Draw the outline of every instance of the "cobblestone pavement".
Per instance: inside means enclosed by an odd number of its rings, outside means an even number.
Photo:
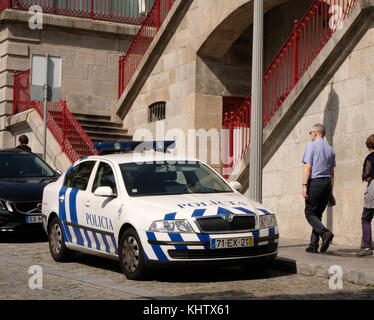
[[[29,235],[21,237],[13,234],[0,234],[0,300],[28,299],[33,300],[46,299],[78,300],[94,299],[107,300],[162,299],[189,299],[193,300],[208,299],[315,299],[323,300],[330,299],[367,299],[374,300],[374,287],[358,285],[344,282],[342,290],[330,290],[328,279],[318,277],[284,273],[277,271],[267,271],[251,270],[240,267],[212,269],[208,267],[197,270],[177,270],[159,271],[155,273],[153,279],[148,281],[135,281],[127,280],[120,270],[118,262],[88,255],[77,253],[72,262],[64,263],[57,263],[51,258],[46,240],[39,235]],[[31,265],[41,265],[43,272],[43,289],[30,289],[29,284],[32,274],[28,274]]]

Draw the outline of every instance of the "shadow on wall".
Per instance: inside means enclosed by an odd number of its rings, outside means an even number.
[[[339,115],[339,98],[336,92],[333,87],[335,83],[331,83],[330,91],[327,103],[325,109],[324,113],[323,124],[326,128],[326,139],[329,144],[334,148],[334,141],[333,141],[336,128]],[[327,207],[327,222],[326,226],[329,230],[333,231],[333,207]]]
[[[333,87],[334,84],[332,83],[327,103],[325,109],[324,114],[323,123],[326,128],[326,138],[328,143],[333,147],[333,140],[336,128],[339,115],[339,98],[336,92]]]

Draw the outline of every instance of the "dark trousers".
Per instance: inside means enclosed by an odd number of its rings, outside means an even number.
[[[310,241],[310,248],[318,248],[319,239],[327,230],[321,221],[324,210],[325,211],[331,191],[331,178],[322,178],[320,179],[313,179],[309,181],[308,188],[308,193],[309,199],[305,200],[305,215],[308,222],[313,228]]]
[[[372,239],[371,222],[373,218],[374,210],[374,209],[372,209],[364,208],[363,210],[361,222],[362,222],[363,243],[363,248],[371,248],[372,246]]]

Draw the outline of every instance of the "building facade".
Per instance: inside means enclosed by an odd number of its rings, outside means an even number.
[[[62,96],[72,113],[110,117],[112,122],[120,123],[130,136],[138,136],[141,129],[148,129],[156,139],[160,130],[170,138],[184,139],[185,148],[194,151],[197,157],[204,158],[219,172],[226,166],[223,149],[227,148],[226,133],[222,134],[227,113],[236,113],[249,96],[251,89],[251,68],[253,0],[174,0],[167,2],[168,13],[154,35],[155,26],[149,18],[146,22],[151,36],[144,35],[137,26],[122,23],[49,15],[45,29],[31,32],[26,25],[27,13],[15,10],[4,10],[1,49],[1,140],[2,146],[14,146],[17,134],[28,132],[37,140],[36,128],[30,128],[31,121],[22,120],[22,114],[13,116],[12,82],[14,70],[23,71],[29,68],[30,53],[46,53],[63,56]],[[366,137],[373,133],[374,126],[369,115],[373,112],[374,94],[373,80],[374,34],[373,14],[374,0],[345,1],[323,0],[264,0],[264,57],[265,83],[264,100],[271,107],[265,111],[264,144],[263,202],[277,213],[281,236],[298,239],[309,239],[310,227],[304,218],[304,201],[302,197],[302,156],[309,137],[310,127],[319,122],[327,126],[327,141],[335,148],[337,160],[335,191],[337,205],[325,213],[326,224],[335,232],[334,242],[359,247],[361,239],[361,227],[360,222],[365,186],[361,181],[362,164],[367,151],[365,145]],[[228,179],[240,181],[248,193],[248,153],[242,152],[249,126],[239,123],[241,138],[233,137],[241,146],[229,156],[240,155]],[[131,53],[124,60],[139,58],[130,80],[122,90],[118,92],[121,70],[117,59],[130,48]],[[188,133],[192,130],[203,131],[208,135],[206,142]],[[50,150],[50,161],[65,166],[69,163],[68,159],[59,162],[52,159],[59,151]],[[149,45],[140,54],[132,40]],[[29,117],[37,122],[38,117],[29,110]],[[344,21],[334,28],[335,18]],[[213,161],[213,155],[219,153],[218,161]],[[35,148],[41,147],[35,141]]]

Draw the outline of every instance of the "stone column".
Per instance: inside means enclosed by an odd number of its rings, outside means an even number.
[[[263,142],[262,125],[263,93],[263,0],[254,0],[254,14],[253,35],[252,80],[252,97],[251,120],[251,136],[250,153],[249,176],[249,198],[262,203],[262,146]]]

